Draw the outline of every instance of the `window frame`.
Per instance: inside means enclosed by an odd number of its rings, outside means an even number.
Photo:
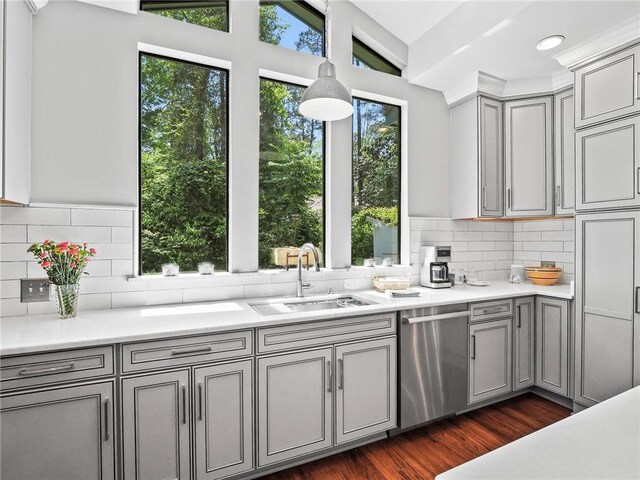
[[[359,39],[354,35],[352,35],[352,65],[354,57],[372,70],[399,77],[402,77],[402,69],[398,67],[365,43]],[[371,56],[385,68],[378,68],[356,54],[356,47],[363,50],[367,54]],[[359,68],[363,68],[357,65],[353,65]]]
[[[155,14],[155,11],[160,10],[183,10],[214,7],[218,4],[225,7],[225,27],[223,30],[211,29],[228,33],[230,32],[230,8],[229,6],[230,0],[189,0],[185,1],[175,0],[140,0],[138,5],[139,11]],[[143,8],[150,5],[159,5],[165,7],[147,8]],[[209,28],[201,25],[188,22],[183,22],[189,24],[199,26],[203,28]]]
[[[142,56],[153,57],[165,60],[185,63],[194,66],[208,68],[224,72],[226,77],[225,120],[225,128],[227,133],[224,139],[226,156],[225,161],[226,165],[225,174],[226,194],[225,217],[226,221],[225,236],[226,252],[225,256],[226,260],[224,271],[229,273],[230,234],[229,230],[230,220],[230,148],[230,138],[231,134],[230,127],[231,69],[226,68],[167,55],[138,49],[138,74],[137,78],[138,86],[138,157],[137,161],[138,167],[138,177],[137,182],[138,192],[137,199],[138,203],[137,210],[137,250],[133,253],[138,256],[134,260],[137,271],[134,276],[144,278],[143,263],[142,234],[142,126],[141,118],[142,106]],[[148,275],[161,275],[161,273],[155,272]]]
[[[327,262],[326,256],[327,248],[327,122],[322,120],[322,212],[322,240],[323,244],[322,253],[322,263],[326,268]],[[269,76],[262,72],[259,72],[259,82],[264,80],[301,88],[306,89],[308,85],[299,84],[292,81],[279,79]],[[260,220],[258,216],[258,241],[256,246],[258,249],[258,270],[260,270],[259,250],[260,246]],[[258,151],[258,210],[260,207],[259,189],[260,169],[260,151]],[[281,270],[276,268],[266,270],[276,271]],[[258,143],[260,143],[260,132],[258,135]]]
[[[403,155],[404,151],[403,146],[403,117],[405,113],[406,105],[401,105],[368,97],[361,92],[357,94],[352,94],[352,101],[358,100],[363,102],[376,103],[385,106],[396,107],[398,110],[398,202],[397,206],[398,210],[397,214],[398,218],[397,231],[397,254],[398,256],[396,265],[403,265],[403,260],[406,260],[403,255],[402,234],[403,222],[402,218],[404,211],[402,206],[403,202]],[[351,143],[352,147],[351,162],[351,195],[350,218],[353,218],[353,188],[354,174],[353,161],[354,157],[353,144],[353,138],[354,132],[352,126]],[[360,266],[352,263],[352,267],[362,267]],[[353,262],[353,254],[352,252],[350,261]],[[349,241],[353,246],[353,238]]]

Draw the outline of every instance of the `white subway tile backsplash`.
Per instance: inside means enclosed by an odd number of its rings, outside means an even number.
[[[133,227],[111,227],[111,242],[114,243],[129,243],[129,244],[133,243]]]
[[[496,222],[486,221],[473,221],[469,223],[469,231],[491,232],[496,230]]]
[[[134,268],[133,259],[126,259],[124,260],[111,260],[111,265],[112,275],[117,276],[132,276]]]
[[[48,239],[58,242],[67,241],[78,243],[86,242],[92,244],[111,243],[111,229],[108,227],[94,226],[90,227],[80,226],[49,226],[29,225],[28,228],[27,242],[32,243],[42,242]]]
[[[15,298],[20,298],[20,280],[2,280],[0,283],[0,299]]]
[[[0,264],[0,279],[5,280],[25,278],[27,277],[27,262],[6,262],[2,261]]]
[[[26,225],[0,225],[0,242],[5,243],[20,243],[27,242],[27,229]]]
[[[107,309],[111,309],[111,293],[102,293],[100,294],[81,294],[78,299],[78,307],[79,311],[100,310]]]
[[[88,225],[120,227],[133,227],[133,210],[119,210],[97,209],[71,209],[71,225]]]
[[[454,241],[482,241],[482,232],[454,232]]]
[[[34,259],[34,255],[32,253],[28,253],[27,250],[31,245],[27,243],[4,243],[0,245],[0,261],[3,262],[29,261]]]
[[[556,231],[545,231],[541,232],[541,241],[574,241],[574,235],[575,235],[574,231],[568,230],[560,230]]]
[[[70,210],[65,208],[24,207],[10,206],[0,206],[0,223],[3,225],[70,225]]]
[[[186,303],[195,302],[214,301],[227,300],[237,298],[242,298],[244,295],[244,286],[228,286],[226,287],[208,287],[187,289],[183,290],[183,302]]]
[[[95,256],[96,261],[98,259],[102,260],[107,259],[133,259],[133,248],[132,244],[117,244],[107,243],[105,244],[95,244],[91,246],[96,249],[97,252]]]
[[[112,308],[142,307],[143,306],[182,303],[183,293],[182,289],[174,290],[150,291],[124,292],[117,292],[112,294]]]
[[[15,316],[22,316],[27,314],[27,303],[21,303],[19,298],[12,298],[10,299],[0,299],[0,317]]]

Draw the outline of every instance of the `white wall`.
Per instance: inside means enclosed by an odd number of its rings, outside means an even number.
[[[134,15],[68,0],[53,1],[34,18],[33,29],[31,202],[42,204],[102,205],[137,206],[138,138],[138,43],[154,45],[230,62],[230,269],[240,272],[257,270],[258,196],[259,72],[266,70],[308,79],[314,79],[321,58],[263,43],[258,40],[258,0],[231,1],[231,33],[220,32],[142,12]],[[385,38],[391,35],[348,2],[332,2],[329,16],[331,53],[340,79],[348,89],[374,93],[407,103],[406,184],[409,215],[449,217],[448,108],[442,93],[411,85],[404,79],[351,66],[351,35],[354,30],[365,31],[373,38]],[[330,125],[327,177],[328,233],[327,264],[335,268],[344,268],[350,265],[350,230],[351,120],[344,120]],[[395,58],[406,59],[406,50],[400,42],[388,41]]]

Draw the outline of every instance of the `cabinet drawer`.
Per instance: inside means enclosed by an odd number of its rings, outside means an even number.
[[[5,390],[52,384],[102,376],[114,375],[113,352],[113,346],[91,348],[1,358],[0,363],[0,389]]]
[[[486,302],[472,304],[471,309],[472,313],[469,321],[472,323],[498,317],[512,316],[512,298],[502,300]]]
[[[345,341],[362,338],[392,334],[396,333],[396,312],[385,314],[341,319],[258,329],[257,342],[258,353],[264,353]]]
[[[123,344],[121,349],[122,361],[122,372],[125,373],[214,361],[249,355],[253,354],[252,333],[251,329],[246,331],[177,338],[154,341]]]

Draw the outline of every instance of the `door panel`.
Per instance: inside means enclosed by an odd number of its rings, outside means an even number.
[[[469,330],[470,337],[469,354],[469,404],[473,403],[512,391],[512,331],[511,326],[512,318],[505,319],[470,325]]]
[[[552,151],[552,98],[544,97],[505,103],[505,143],[506,187],[507,194],[506,207],[506,216],[544,216],[553,214]]]
[[[189,383],[189,370],[182,370],[173,372],[122,379],[123,451],[124,474],[126,480],[186,479],[190,478],[189,424],[190,420]]]
[[[503,196],[504,188],[503,157],[503,128],[502,121],[503,115],[502,102],[482,97],[479,100],[479,123],[481,187],[481,216],[496,217],[503,217],[504,207]]]
[[[539,297],[536,300],[536,385],[564,396],[568,396],[568,327],[568,301]]]
[[[634,331],[637,337],[640,326],[640,315],[637,311],[635,288],[639,284],[640,264],[638,256],[640,249],[640,211],[577,215],[576,230],[577,237],[576,248],[576,362],[575,400],[585,405],[593,405],[633,386]],[[640,358],[640,342],[636,341],[635,357]]]
[[[0,401],[0,449],[2,461],[0,465],[0,477],[4,480],[46,479],[51,480],[99,480],[115,479],[113,393],[113,384],[109,382],[76,387],[68,387],[35,393],[27,393],[2,397]]]
[[[554,126],[555,130],[555,180],[556,184],[555,199],[555,215],[562,215],[573,214],[575,210],[575,170],[576,160],[575,156],[574,103],[573,90],[569,90],[555,96],[554,112],[555,118]]]
[[[194,369],[195,389],[195,430],[197,479],[218,479],[253,469],[253,434],[252,415],[253,383],[252,378],[253,360],[244,361]]]
[[[396,399],[397,391],[396,368],[396,337],[335,347],[337,367],[336,376],[337,390],[336,405],[337,445],[396,427]]]
[[[259,358],[258,363],[258,454],[259,467],[321,450],[332,446],[332,393],[333,389],[332,358],[332,347],[323,349]]]
[[[623,120],[581,131],[576,134],[576,183],[578,190],[576,209],[582,211],[588,210],[640,206],[640,162],[638,158],[640,149],[640,116]]]
[[[514,390],[525,388],[534,385],[534,300],[532,297],[515,299],[515,303],[516,309],[514,323]]]

